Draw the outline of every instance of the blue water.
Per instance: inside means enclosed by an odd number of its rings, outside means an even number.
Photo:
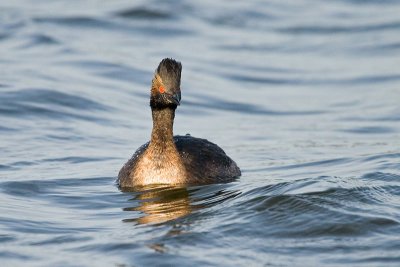
[[[0,1],[0,261],[2,266],[400,266],[400,2],[392,0],[378,1],[339,0],[261,1],[73,1]],[[181,188],[154,188],[133,192],[121,192],[115,184],[118,171],[135,150],[149,139],[152,123],[148,102],[151,79],[155,68],[163,57],[172,57],[182,62],[182,103],[176,114],[175,133],[205,138],[221,146],[241,167],[243,176],[233,183]]]

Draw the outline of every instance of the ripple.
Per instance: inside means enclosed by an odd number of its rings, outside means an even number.
[[[392,21],[394,22],[378,23],[367,25],[348,25],[344,26],[330,25],[318,25],[320,26],[312,25],[304,25],[278,28],[277,31],[279,32],[291,34],[302,34],[315,35],[328,34],[351,33],[358,33],[379,31],[390,30],[400,30],[400,21]]]
[[[219,3],[187,1],[156,1],[136,3],[124,1],[42,1],[28,6],[26,1],[3,1],[0,10],[0,187],[0,265],[78,266],[141,266],[168,265],[252,266],[399,265],[400,201],[400,156],[398,136],[400,73],[397,69],[400,38],[399,1],[379,0],[294,1],[289,4],[282,1],[227,1]],[[164,57],[172,57],[183,61],[182,87],[190,88],[182,110],[184,123],[178,126],[208,138],[219,138],[219,143],[231,144],[231,152],[244,170],[241,178],[229,184],[173,188],[148,188],[131,192],[120,192],[115,181],[124,154],[148,137],[152,117],[139,102],[148,103],[148,91],[139,89],[144,85],[148,86],[156,66],[150,65]],[[215,133],[215,124],[225,131]]]
[[[351,3],[355,5],[364,4],[374,5],[379,6],[384,5],[388,5],[396,3],[396,4],[398,3],[397,0],[336,0],[338,1],[347,3]]]
[[[99,178],[73,179],[40,180],[16,181],[5,182],[1,183],[1,190],[5,193],[11,195],[18,196],[31,197],[33,196],[46,198],[51,196],[45,194],[48,194],[61,188],[66,187],[77,187],[81,186],[94,185],[98,186],[110,183],[113,179],[101,177]]]
[[[114,31],[126,33],[132,32],[139,33],[146,35],[152,36],[156,35],[160,37],[167,37],[183,35],[189,35],[193,33],[193,31],[180,26],[173,26],[164,24],[152,25],[129,25],[113,20],[103,18],[103,19],[84,16],[81,17],[77,16],[73,17],[38,17],[33,19],[34,22],[39,23],[62,25],[62,26],[82,28],[97,29],[105,31]]]
[[[106,161],[111,159],[115,159],[116,158],[92,157],[78,157],[74,156],[76,157],[67,157],[57,158],[45,159],[41,161],[44,162],[61,162],[78,163],[93,162],[97,162]]]
[[[61,61],[56,64],[60,65],[71,66],[85,70],[89,69],[95,73],[98,77],[111,79],[121,81],[127,81],[131,83],[139,83],[147,85],[152,76],[152,72],[143,70],[129,65],[120,63],[118,64],[104,61],[96,60],[69,60],[67,61]]]
[[[0,164],[0,170],[8,170],[12,169],[12,167],[8,165],[6,165]]]
[[[100,243],[87,245],[83,245],[69,249],[67,250],[75,252],[86,251],[100,251],[104,253],[109,253],[113,251],[117,251],[126,250],[131,251],[132,249],[136,249],[141,247],[141,244],[138,244],[130,242],[123,243],[119,242],[108,242],[104,243]]]
[[[395,174],[391,173],[375,172],[371,173],[368,173],[363,175],[362,178],[366,179],[367,180],[373,179],[374,180],[389,182],[396,182],[400,181],[400,175]],[[400,157],[400,153],[398,156]]]
[[[46,192],[44,188],[40,186],[40,183],[34,181],[30,181],[28,182],[9,182],[3,183],[1,184],[1,188],[4,193],[16,196],[25,196],[23,197],[34,195],[38,195],[38,194]]]
[[[395,41],[388,41],[386,42],[381,44],[361,45],[357,45],[348,49],[350,54],[351,53],[355,54],[358,56],[362,55],[366,56],[379,55],[383,54],[387,55],[398,52],[400,49],[400,43]]]
[[[281,116],[304,115],[311,115],[322,114],[326,111],[318,110],[310,110],[286,111],[282,111],[267,109],[259,105],[241,102],[231,101],[215,98],[216,97],[211,98],[203,97],[204,101],[195,101],[185,100],[185,104],[190,105],[192,109],[201,109],[205,111],[214,110],[223,110],[233,112],[238,112],[242,114],[249,114],[259,116],[263,116],[267,115],[274,116]]]
[[[25,49],[30,48],[36,46],[48,46],[61,44],[57,39],[48,35],[42,34],[34,34],[29,36],[27,36],[28,40],[28,41],[21,46],[18,47],[21,49]]]
[[[222,185],[214,185],[202,187],[195,189],[191,191],[191,195],[193,199],[193,205],[197,208],[203,208],[215,206],[239,197],[243,193],[239,190],[235,189],[231,189],[230,186],[224,184]]]
[[[362,161],[367,162],[380,160],[387,159],[396,159],[400,158],[400,153],[384,153],[380,154],[376,154],[369,156],[366,157],[362,159]]]
[[[345,132],[360,134],[387,134],[397,132],[394,128],[389,127],[373,126],[364,126],[366,127],[361,127],[353,128],[341,131]]]
[[[55,223],[41,220],[42,221],[28,220],[20,219],[16,220],[5,218],[0,218],[4,224],[13,230],[21,233],[32,234],[61,234],[59,233],[71,234],[79,232],[96,232],[102,229],[87,227],[80,227],[78,226],[66,227],[60,224]]]
[[[0,41],[1,41],[5,40],[11,36],[11,34],[7,33],[0,33]]]
[[[245,28],[249,27],[253,28],[258,25],[265,25],[274,20],[278,19],[278,17],[272,14],[265,11],[258,11],[254,9],[243,9],[240,13],[234,12],[230,12],[227,10],[223,13],[219,13],[212,17],[205,15],[205,21],[215,26],[226,26],[238,28]]]
[[[86,16],[72,16],[70,17],[37,17],[33,19],[34,22],[41,23],[48,23],[65,25],[69,26],[84,27],[91,27],[91,28],[95,27],[97,28],[102,27],[106,27],[108,28],[112,26],[112,24],[100,19],[95,18]]]
[[[250,220],[255,222],[254,217],[263,218],[268,218],[268,229],[269,235],[289,238],[298,237],[347,236],[361,236],[370,234],[372,232],[378,233],[389,232],[395,227],[399,227],[400,222],[389,215],[385,216],[365,213],[362,207],[370,203],[386,203],[373,198],[376,194],[370,192],[376,190],[369,187],[344,189],[346,188],[337,188],[325,189],[321,191],[298,194],[293,194],[286,190],[281,190],[287,187],[293,187],[288,184],[282,184],[274,186],[270,186],[250,192],[246,193],[242,196],[259,195],[240,204],[240,206],[246,207],[254,212],[246,216]],[[260,196],[259,190],[265,191],[269,195]],[[314,181],[314,187],[317,187],[317,181]],[[308,186],[307,182],[300,186]],[[279,191],[274,192],[275,186]],[[255,225],[252,227],[262,227]]]
[[[300,163],[288,165],[259,168],[252,169],[246,171],[250,172],[267,171],[279,170],[283,170],[298,169],[310,167],[323,167],[325,168],[330,166],[334,166],[338,165],[351,163],[355,159],[347,158],[337,158],[333,159],[330,159],[315,161]]]
[[[100,120],[103,118],[96,118],[90,115],[81,114],[91,110],[104,111],[112,109],[109,107],[84,97],[55,91],[56,90],[44,89],[23,89],[16,91],[3,92],[0,98],[0,114],[8,116],[29,116],[48,117],[56,119],[72,117],[73,118],[88,120]]]
[[[252,75],[234,74],[227,74],[226,77],[233,80],[244,82],[259,83],[263,84],[280,85],[321,85],[325,84],[338,85],[349,85],[376,84],[396,81],[400,81],[400,75],[397,74],[373,75],[359,77],[349,78],[324,79],[316,78],[303,79],[299,78],[288,78],[262,77]]]
[[[17,131],[17,129],[15,128],[8,127],[4,126],[0,126],[0,133],[3,132],[8,132],[6,133]]]
[[[20,253],[6,250],[4,251],[0,251],[0,258],[5,259],[15,259],[26,260],[30,260],[34,259],[34,257]]]
[[[17,240],[16,239],[15,237],[10,235],[4,234],[0,234],[0,243],[5,243],[13,241]]]
[[[64,244],[65,243],[69,243],[82,242],[91,240],[91,238],[85,237],[76,237],[68,235],[62,235],[60,236],[54,237],[46,239],[46,240],[30,242],[29,245],[36,246],[56,245]]]
[[[169,19],[173,17],[171,13],[169,12],[165,12],[161,10],[153,9],[148,8],[150,7],[135,7],[137,8],[126,9],[115,13],[115,15],[121,17],[129,19],[149,19],[164,20]]]

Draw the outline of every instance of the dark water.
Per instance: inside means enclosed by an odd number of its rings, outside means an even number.
[[[285,1],[127,1],[21,1],[0,1],[0,266],[299,266],[400,266],[400,1],[317,0]],[[120,192],[115,184],[116,173],[136,148],[148,140],[151,126],[148,96],[153,71],[161,59],[168,56],[182,61],[184,67],[182,81],[182,103],[177,112],[174,132],[206,138],[220,145],[241,167],[243,175],[238,181],[228,184],[183,188],[152,188],[139,192]]]

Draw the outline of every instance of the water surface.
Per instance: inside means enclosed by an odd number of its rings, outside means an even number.
[[[34,1],[19,0],[0,2],[0,259],[4,266],[211,266],[398,266],[400,262],[400,70],[400,5],[399,1],[305,0],[288,3],[281,1],[202,1],[196,4],[189,1]],[[233,183],[181,188],[154,188],[133,192],[121,192],[115,183],[118,171],[138,147],[149,140],[152,123],[148,99],[153,71],[163,57],[175,58],[183,63],[182,103],[176,114],[175,133],[205,138],[220,145],[241,167],[243,176]]]

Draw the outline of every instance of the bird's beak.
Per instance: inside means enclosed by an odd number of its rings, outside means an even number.
[[[181,94],[179,90],[178,92],[171,95],[169,95],[169,99],[173,104],[180,105],[181,98]]]

